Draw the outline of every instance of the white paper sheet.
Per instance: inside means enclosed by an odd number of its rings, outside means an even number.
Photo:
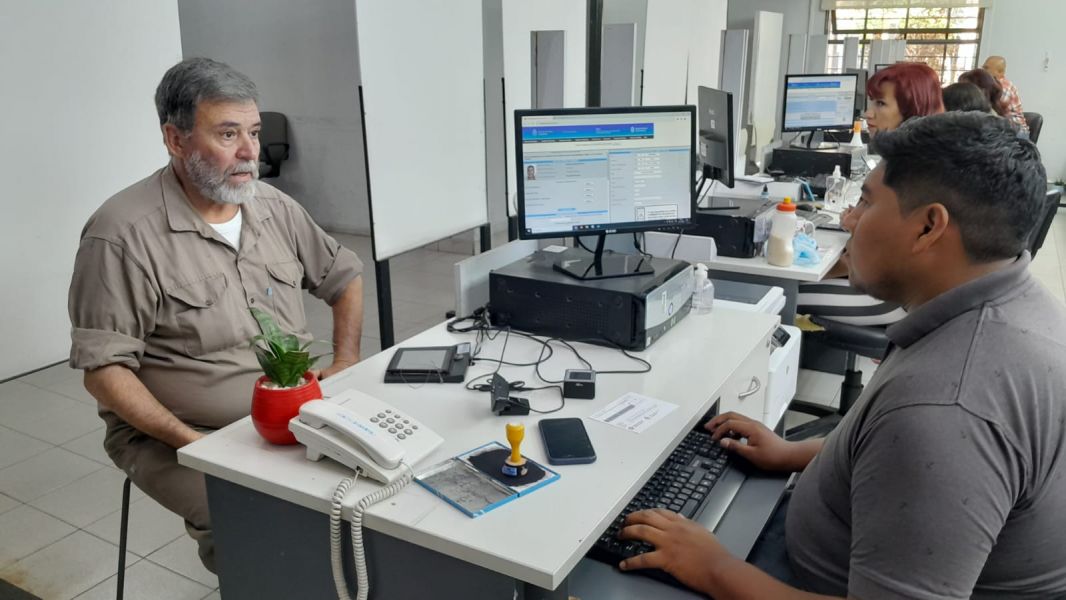
[[[634,393],[627,393],[594,414],[590,418],[633,432],[640,433],[646,430],[678,407],[677,405],[646,396]]]

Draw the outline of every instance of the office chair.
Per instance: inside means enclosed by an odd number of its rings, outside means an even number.
[[[1029,129],[1029,135],[1030,139],[1033,143],[1037,143],[1042,128],[1043,118],[1041,114],[1033,112],[1024,112],[1023,115]]]
[[[282,113],[272,112],[260,112],[262,127],[259,134],[260,144],[260,178],[274,178],[280,175],[282,161],[289,159],[289,151],[287,118]]]
[[[824,436],[832,430],[860,396],[863,390],[862,372],[856,369],[856,360],[859,355],[879,359],[884,357],[889,343],[884,327],[871,327],[846,324],[811,315],[810,320],[826,330],[819,332],[805,333],[827,346],[846,351],[846,363],[844,377],[841,387],[839,408],[799,401],[793,401],[788,409],[815,416],[819,418],[786,431],[785,438],[792,441]]]
[[[1041,248],[1052,223],[1057,213],[1062,193],[1062,191],[1061,188],[1049,189],[1046,195],[1045,207],[1041,217],[1033,231],[1028,244],[1028,248],[1033,258],[1035,258],[1037,251]]]
[[[117,600],[123,600],[124,592],[124,583],[128,526],[131,481],[127,476],[123,485],[120,524],[119,551],[118,556],[117,587]]]

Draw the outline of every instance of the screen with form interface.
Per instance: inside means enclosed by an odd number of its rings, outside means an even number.
[[[524,116],[521,121],[522,165],[526,233],[534,235],[550,233],[569,234],[608,231],[617,226],[668,226],[691,218],[691,172],[692,132],[691,113],[685,112],[631,113],[612,114]]]
[[[819,75],[787,76],[785,81],[784,108],[784,131],[803,131],[817,129],[848,128],[853,124],[857,78],[856,74],[843,74],[839,75]]]

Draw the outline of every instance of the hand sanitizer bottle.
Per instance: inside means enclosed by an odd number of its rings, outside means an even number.
[[[783,202],[779,204],[772,218],[772,223],[767,252],[767,260],[772,265],[784,267],[792,266],[794,259],[793,241],[797,224],[796,205],[792,203],[791,197],[785,197]]]
[[[833,173],[826,181],[825,204],[826,208],[831,211],[838,212],[843,209],[845,202],[846,187],[847,181],[842,175],[840,165],[835,165]]]
[[[692,312],[695,314],[706,314],[710,312],[713,306],[714,296],[714,288],[713,283],[708,277],[708,268],[705,264],[699,263],[694,266],[694,284],[692,302]]]

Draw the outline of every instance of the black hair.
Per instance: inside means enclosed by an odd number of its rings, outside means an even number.
[[[884,165],[884,183],[897,194],[902,212],[907,215],[916,208],[936,202],[943,204],[960,231],[965,252],[975,262],[988,262],[1016,256],[1021,253],[1042,211],[1046,193],[1046,173],[1035,144],[1019,136],[1009,121],[992,115],[973,112],[950,112],[908,120],[895,130],[880,132],[871,141],[871,149],[882,157]]]
[[[985,113],[991,113],[992,109],[987,96],[976,84],[965,82],[950,84],[942,90],[943,101],[946,111],[977,111]]]

